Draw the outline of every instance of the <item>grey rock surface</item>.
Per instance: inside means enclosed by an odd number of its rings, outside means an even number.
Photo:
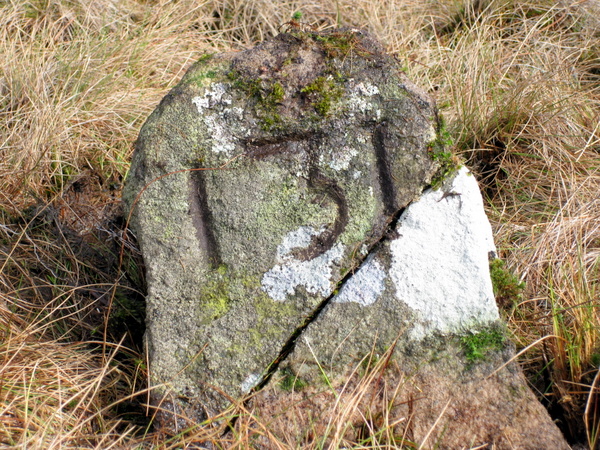
[[[394,225],[394,230],[372,250],[364,262],[344,284],[320,313],[308,326],[297,341],[294,350],[280,367],[285,370],[292,368],[293,373],[318,374],[318,370],[309,367],[316,364],[329,368],[334,374],[343,374],[345,365],[355,366],[366,355],[374,350],[381,354],[393,343],[411,346],[427,337],[469,333],[499,323],[499,317],[489,273],[489,258],[494,258],[496,249],[493,242],[492,230],[483,208],[483,203],[477,182],[464,166],[441,190],[427,189],[420,198],[407,207]]]
[[[309,429],[322,448],[328,448],[334,430],[342,429],[348,442],[360,441],[360,428],[371,422],[375,433],[381,429],[381,442],[395,441],[394,449],[415,447],[447,449],[484,448],[503,450],[521,449],[526,450],[551,449],[566,450],[570,448],[542,405],[531,392],[517,364],[509,361],[514,355],[514,348],[506,341],[496,348],[489,348],[482,359],[472,363],[465,357],[463,336],[433,335],[411,343],[402,333],[394,346],[381,353],[382,347],[376,333],[372,333],[372,349],[364,353],[353,353],[353,343],[340,342],[335,336],[331,345],[340,353],[348,352],[355,358],[363,358],[359,364],[344,366],[343,376],[341,367],[331,365],[317,345],[303,367],[297,358],[299,352],[273,376],[270,383],[253,398],[248,406],[259,419],[277,418],[269,432],[293,448],[302,448]],[[483,329],[481,333],[503,333],[502,327],[496,324]],[[266,438],[257,443],[256,448],[276,448]],[[308,367],[320,359],[319,377]],[[344,421],[342,426],[337,422],[340,418]]]
[[[387,231],[388,226],[401,209],[419,196],[439,166],[431,156],[441,150],[436,112],[433,102],[407,79],[394,59],[384,54],[376,40],[359,30],[339,30],[327,33],[294,32],[278,36],[244,52],[207,56],[192,67],[177,86],[165,97],[141,130],[123,199],[134,211],[132,224],[143,252],[147,273],[147,342],[153,383],[169,385],[188,415],[211,413],[225,406],[228,396],[239,397],[261,382],[292,337],[316,312]]]

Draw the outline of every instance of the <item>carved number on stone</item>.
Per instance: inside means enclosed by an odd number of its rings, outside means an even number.
[[[387,123],[383,122],[375,126],[372,140],[376,157],[378,172],[380,187],[382,193],[382,197],[385,209],[385,214],[390,215],[395,213],[397,209],[396,202],[396,194],[390,168],[390,162],[386,150],[386,138],[388,134]]]
[[[336,182],[336,181],[323,175],[314,164],[309,170],[308,186],[316,193],[330,197],[337,206],[337,214],[332,227],[327,229],[322,233],[313,237],[311,243],[307,248],[295,250],[293,254],[298,260],[309,260],[317,257],[332,248],[339,235],[344,231],[348,221],[348,212],[347,203],[343,191]]]
[[[337,214],[333,224],[323,232],[316,236],[313,236],[311,244],[306,248],[294,250],[292,253],[295,258],[303,261],[313,259],[331,249],[339,236],[344,232],[348,222],[348,211],[347,202],[343,190],[334,179],[325,176],[319,169],[317,165],[318,157],[317,151],[312,148],[319,148],[320,136],[313,134],[295,134],[295,135],[272,138],[265,138],[258,140],[249,140],[245,142],[250,149],[248,154],[255,159],[259,159],[289,151],[288,143],[304,141],[308,143],[310,167],[308,173],[308,188],[316,194],[329,197],[335,204],[337,208]]]
[[[193,171],[189,179],[191,184],[190,189],[190,197],[189,201],[190,207],[189,215],[190,213],[196,232],[196,236],[201,246],[208,258],[210,264],[217,266],[222,263],[219,247],[213,229],[213,217],[207,201],[206,185],[203,172],[197,171]]]

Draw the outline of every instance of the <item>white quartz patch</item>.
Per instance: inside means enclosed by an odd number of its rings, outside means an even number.
[[[378,299],[385,289],[385,282],[386,274],[380,263],[369,258],[360,268],[357,272],[350,277],[340,290],[333,300],[334,303],[343,303],[354,302],[363,306],[367,306],[373,304]]]
[[[353,87],[347,101],[347,105],[350,110],[361,111],[373,110],[374,105],[369,102],[369,97],[372,97],[380,92],[378,87],[369,83],[365,83],[361,82]],[[377,118],[379,118],[381,111],[375,111]],[[354,113],[350,113],[351,117]]]
[[[250,374],[242,383],[240,387],[243,394],[247,393],[259,383],[261,378],[260,374]]]
[[[332,152],[331,159],[328,165],[332,169],[336,171],[344,170],[348,169],[351,161],[358,154],[357,150],[348,146],[344,146],[340,151],[336,152]]]
[[[357,84],[355,88],[360,94],[367,96],[372,96],[380,93],[378,86],[368,83],[364,83],[360,82],[362,83]]]
[[[261,284],[263,290],[273,299],[277,301],[284,301],[288,295],[295,295],[296,288],[300,286],[304,287],[308,293],[315,295],[329,296],[333,289],[331,280],[333,264],[340,261],[344,253],[344,248],[343,244],[337,244],[326,252],[310,260],[302,261],[295,258],[291,252],[295,249],[300,249],[308,247],[312,241],[312,237],[320,234],[323,230],[318,231],[311,227],[304,226],[287,234],[277,249],[277,264],[263,276]]]
[[[228,155],[235,149],[235,144],[231,141],[231,137],[225,123],[215,115],[208,115],[204,117],[204,121],[211,133],[211,137],[212,143],[211,150],[216,153],[224,153]]]
[[[412,331],[418,335],[429,334],[435,331],[446,332],[458,332],[498,319],[499,315],[493,293],[489,270],[488,252],[495,251],[491,227],[484,211],[482,199],[476,179],[463,167],[457,175],[450,188],[427,191],[418,202],[411,204],[400,218],[397,227],[399,237],[390,243],[392,258],[390,274],[396,289],[396,296],[414,310],[422,320],[420,325]]]

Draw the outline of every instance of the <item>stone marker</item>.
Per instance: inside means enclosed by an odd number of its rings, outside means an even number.
[[[336,289],[340,281],[363,260],[372,246],[380,240],[397,213],[420,194],[438,168],[430,154],[438,149],[436,112],[433,103],[407,80],[393,59],[385,55],[374,40],[361,32],[338,31],[324,34],[310,33],[283,34],[246,52],[205,57],[188,71],[181,83],[166,96],[141,130],[124,200],[131,206],[137,194],[148,184],[136,205],[133,225],[145,257],[148,284],[147,335],[153,380],[170,384],[178,392],[214,411],[224,404],[209,383],[236,398],[258,384],[294,333]],[[204,171],[189,171],[195,168],[216,168]]]
[[[463,333],[498,321],[487,269],[488,252],[495,251],[475,180],[465,172],[439,189],[422,194],[429,186],[441,187],[452,166],[443,144],[441,125],[432,100],[408,80],[397,64],[368,33],[348,29],[319,33],[292,29],[245,52],[207,55],[194,65],[151,115],[140,133],[124,195],[145,260],[148,285],[146,331],[152,385],[156,385],[155,400],[167,412],[161,420],[183,426],[176,416],[199,421],[219,411],[248,392],[266,385],[277,370],[293,370],[312,380],[316,377],[307,354],[335,362],[330,368],[339,375],[371,349],[389,346],[403,331],[398,358],[402,360],[423,340],[449,333]],[[341,356],[337,350],[341,341],[348,347]]]

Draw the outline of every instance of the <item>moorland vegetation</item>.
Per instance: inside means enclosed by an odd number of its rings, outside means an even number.
[[[147,116],[192,63],[207,53],[242,50],[292,25],[322,30],[344,25],[372,31],[397,58],[410,78],[434,96],[446,123],[449,148],[479,176],[503,265],[493,267],[498,301],[532,388],[571,442],[597,447],[600,424],[598,367],[600,360],[600,12],[598,1],[560,2],[545,0],[352,0],[200,0],[97,0],[0,0],[0,445],[16,448],[179,448],[198,440],[213,441],[217,446],[250,448],[257,435],[270,440],[275,448],[286,448],[285,440],[270,433],[269,418],[259,418],[242,403],[210,421],[211,426],[192,428],[172,437],[149,423],[154,411],[148,407],[147,366],[142,344],[144,284],[142,262],[121,210],[120,195],[138,131]],[[307,440],[306,447],[415,448],[429,444],[394,434],[395,424],[385,420],[370,421],[359,390],[342,397],[348,402],[329,413],[331,434]],[[364,427],[345,422],[348,407],[364,415]],[[376,378],[371,370],[359,388]]]

